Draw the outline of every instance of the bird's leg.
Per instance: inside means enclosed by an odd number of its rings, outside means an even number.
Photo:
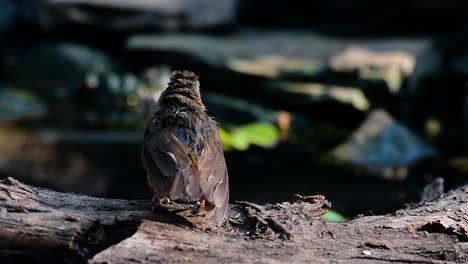
[[[151,200],[151,211],[154,212],[158,209],[161,208],[161,200],[158,194],[155,194]]]
[[[152,209],[153,213],[156,209],[160,208],[164,208],[163,207],[162,205],[171,203],[168,197],[168,195],[172,184],[171,180],[166,181],[163,189],[161,190],[159,189],[152,179],[149,174],[147,174],[147,178],[148,184],[155,195],[152,198]]]
[[[196,215],[201,216],[205,215],[206,211],[206,199],[204,198],[203,197],[199,203],[199,206],[196,212]]]
[[[158,195],[156,193],[152,198],[152,212],[154,212],[158,209],[161,208],[161,202]]]

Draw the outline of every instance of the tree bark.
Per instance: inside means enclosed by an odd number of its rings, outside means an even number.
[[[277,204],[259,205],[247,202],[236,202],[230,206],[229,221],[221,228],[203,227],[203,217],[193,215],[194,206],[172,203],[151,214],[149,201],[105,199],[58,192],[26,185],[12,178],[0,180],[0,263],[6,263],[21,260],[38,263],[74,262],[79,263],[183,263],[187,262],[202,263],[450,263],[468,263],[468,185],[447,193],[433,201],[409,206],[392,214],[377,216],[363,216],[344,223],[327,223],[320,219],[330,205],[323,196],[296,196],[294,201]]]

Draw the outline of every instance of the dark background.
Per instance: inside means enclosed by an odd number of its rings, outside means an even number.
[[[150,199],[140,158],[143,129],[154,102],[172,70],[189,68],[200,76],[202,96],[210,113],[218,119],[221,128],[231,136],[224,141],[231,186],[231,200],[248,200],[261,203],[289,200],[295,192],[304,195],[323,194],[333,203],[333,209],[348,217],[361,213],[385,213],[420,200],[424,187],[438,177],[444,178],[446,190],[462,184],[468,180],[467,134],[468,114],[467,82],[468,76],[468,3],[464,1],[374,1],[360,0],[297,1],[199,0],[188,1],[58,0],[28,1],[0,0],[0,177],[14,176],[28,183],[63,191],[115,198]]]

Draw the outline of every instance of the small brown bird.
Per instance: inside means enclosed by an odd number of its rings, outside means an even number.
[[[156,110],[147,125],[145,133],[142,154],[142,161],[147,174],[148,183],[155,195],[153,199],[153,207],[158,207],[166,199],[188,202],[199,202],[198,215],[205,215],[207,219],[219,226],[223,223],[227,209],[229,196],[228,181],[228,173],[221,145],[219,139],[219,134],[216,123],[212,118],[207,115],[205,107],[201,99],[200,94],[198,77],[191,71],[175,71],[172,75],[167,88],[161,93]]]

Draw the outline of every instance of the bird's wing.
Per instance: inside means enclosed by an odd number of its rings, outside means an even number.
[[[155,186],[158,192],[162,192],[166,184],[166,181],[171,178],[166,176],[160,171],[154,160],[156,157],[154,159],[148,148],[145,143],[142,150],[142,160],[143,166],[144,168],[151,180],[151,183],[157,185]],[[169,161],[168,164],[172,162],[172,163],[176,163],[173,161]]]
[[[219,140],[219,133],[216,129],[212,134],[214,138],[206,141],[205,145],[201,154],[198,165],[199,171],[199,180],[202,193],[206,200],[216,206],[210,211],[208,207],[207,213],[209,218],[212,216],[218,225],[222,224],[227,209],[229,197],[228,178],[228,173],[222,149]]]
[[[145,141],[143,153],[143,161],[146,169],[152,177],[154,182],[158,184],[168,179],[172,179],[173,183],[169,193],[169,198],[173,200],[179,200],[192,201],[199,200],[201,196],[200,190],[196,175],[196,171],[193,167],[189,156],[190,150],[188,146],[181,141],[177,134],[179,127],[171,128],[161,128],[157,127],[149,130],[145,134]]]

